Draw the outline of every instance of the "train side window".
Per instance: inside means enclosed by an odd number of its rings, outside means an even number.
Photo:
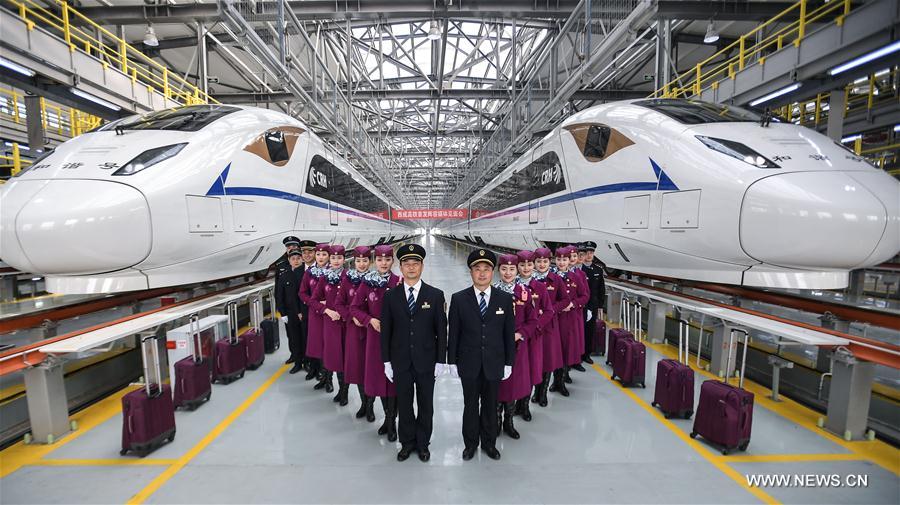
[[[280,127],[269,129],[258,136],[247,145],[243,150],[258,156],[269,163],[279,167],[286,165],[289,161],[299,138],[305,131],[302,128],[287,126]]]
[[[607,158],[619,150],[634,144],[634,142],[617,130],[606,125],[593,123],[582,123],[569,125],[564,127],[573,137],[575,142],[585,159],[591,162],[598,162]]]

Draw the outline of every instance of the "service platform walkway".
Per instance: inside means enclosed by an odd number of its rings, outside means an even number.
[[[574,372],[569,399],[552,394],[548,408],[533,407],[533,422],[515,421],[523,438],[514,441],[502,435],[497,442],[503,459],[493,462],[479,452],[471,462],[462,462],[461,414],[463,405],[460,382],[444,375],[435,388],[435,417],[431,462],[424,464],[414,457],[400,464],[394,459],[399,446],[376,434],[382,413],[374,424],[353,418],[360,401],[351,388],[351,404],[343,408],[330,401],[333,395],[315,391],[302,375],[286,374],[287,345],[268,357],[263,367],[228,386],[215,386],[211,401],[194,412],[176,412],[177,434],[175,441],[143,459],[119,456],[122,418],[119,393],[73,416],[81,428],[51,447],[14,445],[0,453],[0,495],[3,503],[645,503],[881,503],[900,504],[900,452],[880,441],[848,443],[815,427],[818,414],[789,401],[776,404],[765,398],[768,390],[748,384],[756,394],[752,441],[747,452],[724,456],[701,441],[688,438],[692,421],[664,419],[651,405],[656,360],[675,349],[649,346],[647,389],[624,389],[610,380],[608,367],[598,364],[584,373]],[[447,296],[466,285],[465,248],[428,237],[425,281],[443,289]],[[750,487],[744,475],[838,475],[844,487]],[[857,476],[868,479],[865,487],[845,486]],[[708,377],[698,371],[697,388]]]

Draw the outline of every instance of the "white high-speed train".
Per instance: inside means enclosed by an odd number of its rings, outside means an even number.
[[[0,259],[17,269],[46,276],[47,291],[62,293],[105,293],[195,283],[262,270],[283,253],[282,238],[289,234],[320,242],[333,242],[349,246],[390,242],[414,234],[407,226],[391,222],[388,198],[367,186],[364,179],[299,120],[271,110],[225,105],[191,105],[120,119],[64,143],[0,188]]]
[[[590,240],[597,242],[596,256],[610,268],[687,279],[763,287],[830,289],[846,287],[849,270],[882,263],[900,251],[900,182],[822,134],[801,126],[771,121],[739,108],[696,101],[669,99],[644,99],[604,104],[587,109],[568,118],[469,200],[470,219],[441,229],[441,233],[464,241],[516,248]]]

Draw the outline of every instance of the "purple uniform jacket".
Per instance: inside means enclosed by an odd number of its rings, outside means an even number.
[[[561,272],[558,277],[563,278],[566,302],[560,309],[559,322],[563,354],[563,363],[569,366],[580,363],[583,347],[583,328],[582,311],[577,306],[576,301],[578,294],[578,277],[570,272],[563,277]],[[570,303],[576,304],[567,312],[561,311]],[[580,339],[582,343],[579,347],[578,343]]]
[[[360,385],[364,384],[365,371],[365,346],[366,330],[364,326],[357,326],[353,321],[351,306],[357,292],[363,285],[362,278],[358,284],[354,284],[349,275],[345,275],[342,279],[342,288],[339,293],[337,304],[345,324],[344,371],[344,378],[346,383]]]
[[[501,381],[496,398],[500,402],[509,402],[518,400],[530,394],[532,385],[530,369],[529,353],[528,348],[534,343],[540,344],[535,339],[537,333],[537,313],[532,300],[530,291],[523,286],[516,284],[513,292],[515,319],[515,331],[523,336],[523,340],[517,342],[516,355],[512,370],[512,374],[506,381]]]
[[[309,274],[307,269],[307,273],[303,277],[299,290],[298,296],[309,309],[308,313],[307,330],[307,344],[306,353],[308,357],[319,359],[323,358],[323,338],[322,327],[323,323],[322,316],[312,310],[313,305],[318,305],[318,301],[314,300],[314,296],[317,284],[323,281],[324,277],[315,278]]]
[[[564,366],[563,359],[562,346],[561,319],[562,309],[568,305],[569,299],[564,281],[556,274],[549,272],[541,282],[547,290],[547,302],[545,306],[541,327],[543,331],[544,347],[543,363],[544,361],[543,373],[549,373]]]
[[[548,291],[543,283],[532,278],[527,285],[533,303],[536,316],[536,330],[535,335],[529,343],[528,351],[529,357],[531,381],[532,385],[536,385],[542,382],[542,375],[544,371],[544,341],[553,337],[544,336],[552,322],[555,326],[555,313],[549,298]],[[559,353],[561,364],[561,347]],[[558,340],[558,327],[556,331]]]
[[[343,372],[343,354],[345,322],[341,319],[334,321],[325,314],[325,308],[341,312],[339,305],[337,304],[343,281],[346,276],[346,269],[341,274],[341,282],[335,285],[330,284],[327,280],[327,276],[322,277],[316,287],[314,298],[318,300],[325,300],[325,305],[316,300],[310,307],[310,312],[319,314],[322,318],[322,330],[324,347],[323,358],[323,366],[328,370],[334,372]]]
[[[387,290],[392,288],[399,284],[400,278],[391,272],[387,285],[383,287],[373,287],[363,281],[356,293],[350,307],[351,316],[356,318],[365,325],[365,369],[364,386],[365,394],[369,396],[388,397],[396,396],[396,390],[394,384],[387,379],[384,373],[384,368],[381,351],[381,334],[370,325],[370,320],[380,318],[383,298]]]

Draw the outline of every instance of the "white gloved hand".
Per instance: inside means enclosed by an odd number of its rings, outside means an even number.
[[[593,314],[591,310],[587,310],[586,313],[586,321],[590,321],[593,315]]]
[[[504,370],[502,380],[506,380],[511,376],[512,372],[512,366],[504,366]]]
[[[288,322],[288,317],[286,316],[281,316],[281,319],[282,323],[287,324]]]
[[[435,366],[434,373],[434,377],[436,378],[445,373],[447,365],[446,365],[442,363],[436,363]]]
[[[393,382],[393,371],[392,366],[390,362],[385,362],[384,365],[384,371],[385,375],[390,382]]]
[[[453,364],[451,364],[450,366],[449,364],[449,369],[450,375],[454,378],[459,378],[457,365]]]

